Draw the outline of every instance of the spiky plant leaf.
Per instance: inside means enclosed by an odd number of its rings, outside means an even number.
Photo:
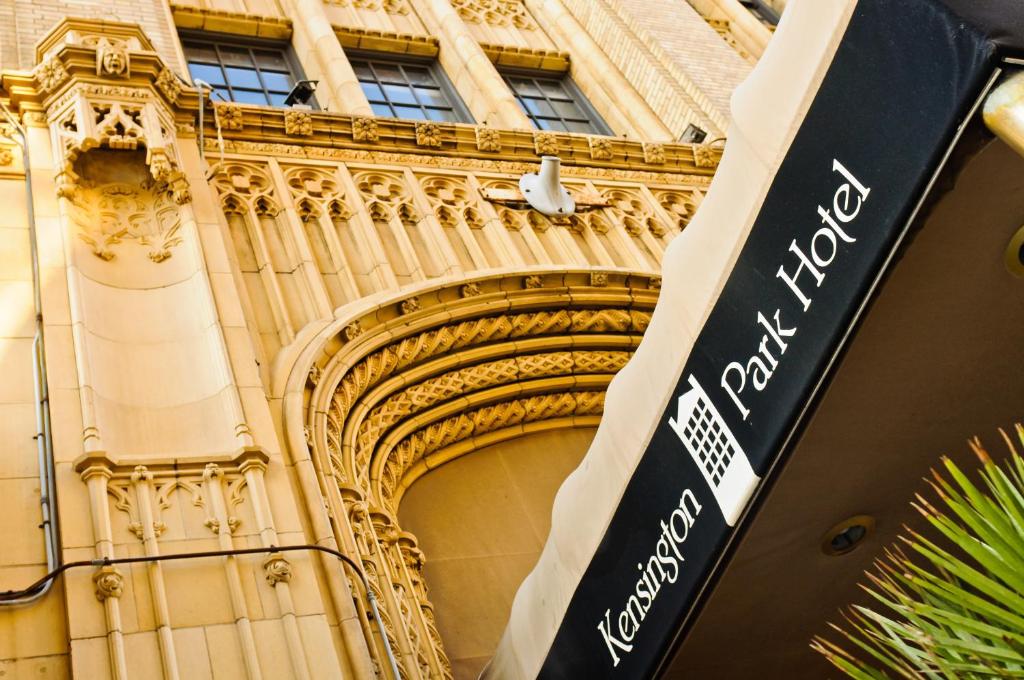
[[[957,680],[1024,678],[1024,462],[1007,433],[1001,432],[1011,452],[1003,466],[995,464],[976,438],[968,443],[981,462],[980,485],[948,459],[943,460],[943,473],[934,472],[930,485],[945,507],[940,510],[919,494],[913,505],[942,538],[934,540],[910,529],[901,540],[910,555],[899,547],[886,551],[863,587],[880,608],[854,606],[844,614],[846,626],[832,626],[844,639],[838,644],[817,636],[810,646],[845,674],[858,680]],[[1015,427],[1016,437],[1024,444],[1024,426]]]

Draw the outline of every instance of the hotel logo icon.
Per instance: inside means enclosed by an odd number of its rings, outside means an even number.
[[[747,457],[717,409],[692,374],[688,379],[691,389],[678,397],[677,415],[668,422],[681,440],[710,487],[728,525],[734,525],[760,479],[754,473]]]

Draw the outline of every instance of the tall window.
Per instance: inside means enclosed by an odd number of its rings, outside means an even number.
[[[284,100],[294,84],[301,76],[290,59],[286,48],[269,43],[249,43],[223,41],[217,39],[194,36],[182,40],[192,78],[205,81],[226,100],[242,103],[278,106],[284,106]]]
[[[610,130],[568,76],[560,76],[532,73],[505,72],[502,75],[515,96],[519,104],[536,128],[543,130],[597,134],[611,134]]]
[[[470,114],[436,63],[373,57],[354,56],[349,60],[376,116],[422,120],[456,122],[473,122]]]

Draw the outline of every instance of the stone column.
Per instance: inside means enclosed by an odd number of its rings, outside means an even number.
[[[577,64],[581,63],[595,74],[611,100],[617,103],[642,138],[654,141],[673,141],[672,133],[584,28],[566,9],[560,0],[523,0],[530,10],[545,17],[545,27],[553,29],[556,39],[568,47],[573,59]]]
[[[425,20],[432,22],[440,40],[442,53],[454,58],[455,64],[453,68],[446,67],[457,87],[466,76],[472,81],[470,87],[476,90],[475,94],[479,99],[466,101],[478,122],[496,127],[527,129],[533,128],[530,121],[520,108],[508,86],[456,11],[447,0],[429,0],[422,5]]]
[[[294,0],[286,5],[289,18],[293,21],[294,29],[307,43],[308,52],[299,55],[305,59],[314,59],[321,75],[322,80],[318,92],[318,102],[330,111],[356,115],[373,115],[371,107],[345,54],[323,7],[322,0]]]
[[[726,17],[730,25],[730,31],[743,48],[756,57],[761,57],[772,35],[771,31],[746,8],[737,0],[711,0]]]

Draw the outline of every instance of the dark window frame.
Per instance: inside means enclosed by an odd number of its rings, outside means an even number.
[[[191,69],[192,60],[188,54],[188,43],[195,44],[199,47],[215,49],[225,85],[215,87],[226,90],[230,96],[229,101],[250,105],[259,105],[276,108],[289,108],[282,104],[270,103],[270,94],[281,94],[279,90],[267,88],[262,71],[256,60],[254,51],[274,51],[279,52],[288,69],[288,74],[294,88],[295,83],[306,78],[290,41],[267,39],[226,33],[191,30],[179,30],[178,34],[189,70],[190,79],[192,78]],[[223,61],[219,47],[248,49],[253,70],[256,74],[261,89],[246,87],[232,87],[224,68],[232,65]],[[245,92],[262,92],[268,103],[262,104],[235,100],[233,94],[234,89]],[[308,103],[313,109],[318,110],[315,94]],[[280,71],[266,69],[270,73],[279,73]],[[205,60],[195,60],[207,64],[211,63]]]
[[[508,78],[529,78],[535,80],[555,81],[564,89],[566,93],[587,119],[592,128],[589,133],[568,131],[577,134],[589,134],[611,136],[615,134],[593,105],[576,84],[568,71],[538,70],[510,68],[501,67],[498,71],[523,112],[529,119],[536,129],[543,130],[537,123],[537,116],[531,113],[523,104],[522,97]],[[564,126],[566,119],[558,114],[558,119]],[[553,120],[552,116],[540,116],[541,119]],[[544,98],[550,105],[551,101],[545,94]],[[548,130],[556,133],[563,130]]]
[[[445,121],[436,121],[425,114],[429,110],[440,110],[444,108],[422,103],[416,90],[416,85],[410,81],[403,70],[404,85],[409,87],[416,104],[411,104],[403,102],[395,103],[391,101],[382,85],[385,84],[374,71],[374,83],[381,91],[384,98],[383,103],[394,115],[386,116],[375,111],[374,115],[384,118],[475,124],[475,119],[442,67],[436,58],[405,55],[389,52],[345,49],[345,54],[355,70],[358,61],[370,64],[371,72],[375,63],[401,67],[406,66],[425,67],[436,84],[437,88],[449,104],[455,120]],[[402,106],[418,108],[424,113],[424,118],[420,119],[415,118],[411,119],[395,115],[395,106]],[[368,97],[372,105],[375,101]],[[361,85],[365,81],[359,80]]]
[[[775,27],[780,19],[779,13],[771,7],[761,0],[739,0],[741,4],[757,18],[761,21]]]

